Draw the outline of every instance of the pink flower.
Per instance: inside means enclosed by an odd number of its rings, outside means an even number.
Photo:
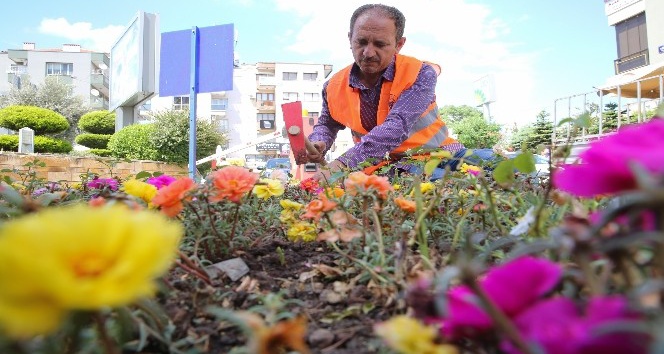
[[[88,188],[95,189],[101,189],[108,188],[113,191],[117,191],[118,189],[119,184],[117,180],[113,178],[103,178],[95,177],[94,179],[90,181],[86,184]]]
[[[646,353],[649,343],[649,339],[645,334],[631,331],[625,331],[626,326],[632,326],[639,320],[635,314],[629,312],[626,300],[618,296],[600,297],[591,299],[585,311],[570,299],[561,297],[539,302],[520,314],[514,321],[526,342],[540,349],[540,352],[562,354],[617,354],[628,353],[633,354]],[[522,353],[510,342],[504,339],[500,346],[507,354],[515,354]],[[611,325],[620,323],[622,329],[611,330]]]
[[[174,182],[177,178],[167,175],[161,175],[157,177],[151,177],[146,180],[147,183],[152,185],[156,187],[158,190],[169,185]]]
[[[580,154],[581,164],[570,164],[562,166],[554,172],[553,181],[554,185],[560,189],[581,197],[591,197],[599,195],[616,193],[636,189],[636,180],[629,165],[635,163],[647,171],[654,174],[660,174],[664,173],[664,119],[654,118],[645,123],[627,126],[619,130],[616,134],[608,136],[591,144],[589,148]]]
[[[524,256],[489,270],[483,279],[478,282],[480,286],[496,306],[508,316],[513,317],[534,304],[556,286],[562,276],[562,269],[560,265],[550,261],[529,256]],[[482,309],[478,299],[467,286],[462,285],[452,288],[447,295],[447,312],[443,322],[442,332],[446,336],[452,338],[477,335],[492,328],[493,324],[488,314]]]

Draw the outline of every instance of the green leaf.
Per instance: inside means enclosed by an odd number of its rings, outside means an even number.
[[[534,155],[529,151],[524,151],[513,159],[515,168],[524,173],[531,173],[536,171]]]
[[[18,207],[22,207],[25,201],[21,194],[9,185],[3,182],[0,185],[0,196],[6,200],[11,204]]]
[[[585,112],[582,114],[577,118],[576,119],[574,123],[575,125],[581,128],[589,128],[592,122],[591,119],[589,112]]]
[[[506,160],[500,162],[496,167],[493,172],[493,176],[496,181],[500,184],[511,184],[514,180],[514,168],[515,168],[513,160]]]
[[[426,162],[426,163],[424,167],[424,171],[425,175],[430,176],[438,166],[440,164],[441,160],[442,159],[433,158]]]
[[[563,119],[559,122],[558,121],[557,127],[560,127],[565,124],[574,122],[574,119],[570,117],[571,118],[567,118]]]
[[[135,179],[146,179],[152,177],[152,175],[150,172],[146,171],[141,171],[136,174]]]

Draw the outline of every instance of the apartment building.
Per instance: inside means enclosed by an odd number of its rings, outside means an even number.
[[[633,97],[657,99],[661,99],[662,88],[661,77],[664,72],[664,0],[604,0],[605,10],[609,25],[615,28],[616,38],[617,57],[614,61],[615,76],[608,78],[605,87],[612,86],[622,86],[619,94],[617,88],[609,91],[623,97]]]
[[[283,63],[277,62],[261,62],[253,64],[235,64],[232,91],[198,94],[197,99],[197,117],[211,121],[222,131],[228,132],[229,147],[247,145],[261,136],[283,130],[284,124],[281,104],[301,100],[305,115],[304,124],[312,125],[316,123],[322,104],[322,87],[332,70],[332,66],[327,64]],[[230,157],[243,158],[251,165],[258,165],[272,157],[288,157],[290,150],[287,137],[279,137],[271,141],[233,153]],[[171,109],[189,109],[189,96],[176,96],[174,97],[153,97],[148,105],[140,112],[142,116],[149,116],[150,112],[155,112]],[[338,140],[347,149],[350,145],[350,134],[347,139],[342,137]]]
[[[90,108],[95,109],[109,109],[109,92],[108,69],[110,61],[109,54],[82,49],[78,44],[63,44],[61,48],[43,49],[36,48],[35,43],[26,42],[21,49],[10,49],[0,52],[0,68],[4,69],[7,75],[5,80],[0,80],[0,94],[6,93],[13,87],[19,87],[28,83],[37,84],[43,83],[46,77],[55,77],[65,83],[72,85],[74,94],[89,98]]]

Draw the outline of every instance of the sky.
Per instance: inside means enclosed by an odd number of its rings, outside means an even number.
[[[603,0],[562,0],[552,1],[530,0],[385,0],[381,2],[399,8],[406,16],[405,43],[401,53],[439,64],[443,70],[438,81],[436,96],[439,107],[450,105],[476,105],[475,91],[482,82],[493,82],[495,102],[490,104],[490,114],[495,122],[506,125],[522,125],[533,121],[542,109],[552,115],[554,100],[591,91],[613,75],[613,61],[617,58],[614,28],[608,25]],[[184,1],[162,0],[117,0],[100,2],[77,0],[56,3],[44,0],[23,0],[20,13],[5,16],[0,23],[0,50],[21,48],[23,42],[34,42],[37,49],[57,48],[66,43],[80,44],[84,49],[109,51],[137,11],[159,14],[160,32],[165,32],[232,23],[237,35],[236,56],[243,63],[268,62],[295,62],[333,64],[333,72],[353,63],[348,41],[349,20],[353,10],[367,1],[351,0],[200,0]]]

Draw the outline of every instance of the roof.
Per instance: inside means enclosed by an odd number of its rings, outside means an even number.
[[[660,98],[660,78],[664,73],[664,62],[660,62],[632,70],[610,77],[604,85],[600,89],[603,94],[613,94],[618,95],[618,86],[620,89],[620,97],[634,98],[638,97],[639,91],[642,98]]]

